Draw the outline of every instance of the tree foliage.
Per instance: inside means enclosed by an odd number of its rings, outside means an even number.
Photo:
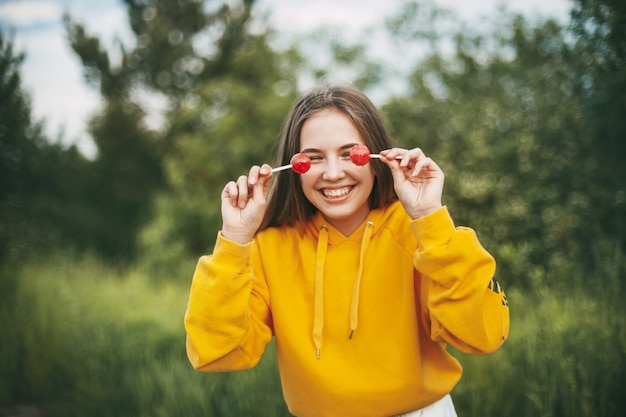
[[[575,36],[576,41],[571,51],[580,65],[574,70],[582,85],[580,99],[585,110],[585,116],[589,129],[589,135],[580,140],[590,162],[588,192],[593,205],[594,216],[601,232],[610,238],[615,239],[621,249],[626,248],[626,167],[624,160],[626,153],[626,121],[624,117],[626,113],[626,3],[615,0],[576,0],[572,15],[573,19],[572,32]]]
[[[82,62],[86,80],[99,88],[104,104],[102,111],[93,117],[89,129],[99,152],[89,169],[90,192],[86,197],[95,209],[94,221],[97,225],[94,236],[94,243],[99,253],[112,258],[133,259],[136,252],[138,233],[151,216],[150,209],[154,195],[166,186],[163,158],[172,150],[176,139],[195,131],[199,125],[198,120],[184,117],[186,103],[198,101],[198,91],[203,85],[212,83],[223,74],[231,72],[232,58],[242,46],[253,1],[229,2],[206,2],[194,0],[183,0],[175,2],[156,0],[147,1],[125,0],[131,29],[136,41],[131,47],[119,41],[118,50],[108,51],[97,37],[89,35],[85,27],[66,14],[65,21],[70,44]],[[142,94],[158,95],[166,101],[165,118],[168,122],[158,132],[147,129],[145,122],[147,110],[140,98]]]
[[[601,49],[579,30],[590,26],[584,13],[574,13],[573,29],[579,36],[572,41],[572,31],[550,20],[533,26],[521,17],[499,18],[506,23],[492,34],[456,33],[453,52],[448,55],[434,53],[418,65],[411,77],[409,93],[390,101],[385,112],[396,135],[406,146],[419,146],[438,160],[447,174],[446,203],[453,207],[457,220],[480,230],[487,245],[501,262],[501,274],[522,285],[530,285],[551,276],[550,271],[582,268],[590,272],[601,263],[613,260],[623,246],[626,232],[623,227],[625,178],[622,160],[624,153],[623,119],[605,117],[623,109],[623,73],[607,78],[597,66],[610,61],[613,69],[617,64],[615,56],[622,46],[614,45]],[[611,22],[618,22],[618,8],[607,12]],[[603,117],[592,103],[603,102]],[[623,31],[623,23],[615,31]]]
[[[48,140],[43,134],[42,125],[34,120],[29,97],[23,88],[19,72],[24,56],[14,52],[12,42],[0,31],[0,262],[27,258],[32,254],[49,250],[69,239],[75,239],[84,244],[86,235],[81,232],[88,219],[83,215],[86,209],[82,203],[72,198],[88,163],[74,147],[67,149]]]

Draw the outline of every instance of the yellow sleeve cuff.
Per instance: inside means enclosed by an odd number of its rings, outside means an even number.
[[[234,260],[249,259],[251,252],[253,243],[251,242],[244,245],[235,242],[228,239],[222,235],[221,230],[218,234],[213,252],[213,257],[217,259],[228,260]]]
[[[418,243],[418,250],[422,250],[433,247],[442,246],[449,242],[455,230],[455,226],[446,206],[443,207],[421,218],[411,221],[410,225]]]

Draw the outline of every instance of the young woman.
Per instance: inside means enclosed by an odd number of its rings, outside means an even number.
[[[288,164],[292,155],[300,152],[310,156],[311,168],[301,176],[290,170],[272,174],[270,165],[253,166],[248,174],[226,184],[221,197],[223,224],[212,255],[201,257],[194,274],[185,321],[188,357],[195,368],[202,371],[231,371],[255,367],[270,340],[275,337],[283,393],[290,412],[297,416],[391,416],[395,415],[456,416],[449,394],[461,377],[461,365],[445,350],[448,344],[468,354],[486,354],[497,350],[508,336],[509,314],[506,298],[494,278],[495,263],[470,228],[456,227],[441,200],[445,174],[422,150],[393,148],[378,111],[364,94],[353,86],[323,84],[302,96],[294,106],[283,129],[278,162]],[[381,155],[362,167],[350,161],[350,148],[360,144]]]

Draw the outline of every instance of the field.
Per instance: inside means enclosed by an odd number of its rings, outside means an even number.
[[[192,369],[185,357],[183,319],[193,264],[176,279],[156,284],[146,272],[111,268],[93,259],[56,258],[22,268],[16,272],[2,271],[0,303],[0,416],[14,415],[15,407],[32,406],[49,416],[114,416],[119,417],[164,416],[288,416],[281,394],[273,347],[269,347],[262,362],[253,370],[226,374],[203,374]],[[465,366],[464,378],[453,394],[459,416],[586,416],[618,416],[626,407],[625,384],[626,330],[625,307],[611,291],[592,295],[579,289],[557,290],[540,287],[530,291],[508,290],[512,322],[510,338],[498,353],[485,357],[471,357],[455,352]]]

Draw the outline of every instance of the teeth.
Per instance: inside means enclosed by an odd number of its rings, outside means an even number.
[[[351,188],[349,187],[344,187],[346,188],[336,189],[323,189],[322,192],[325,196],[331,198],[335,198],[343,196],[349,193],[349,192]]]

